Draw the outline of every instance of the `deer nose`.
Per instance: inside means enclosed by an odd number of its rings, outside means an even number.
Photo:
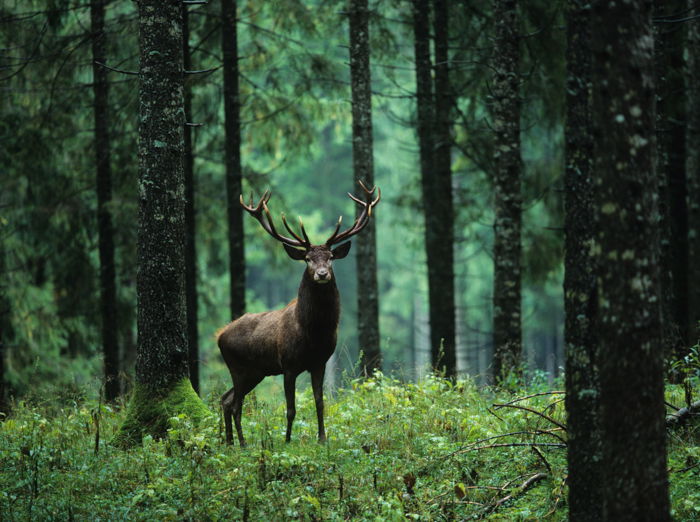
[[[328,279],[328,277],[329,273],[327,269],[323,268],[317,271],[317,275],[319,278],[320,279]]]

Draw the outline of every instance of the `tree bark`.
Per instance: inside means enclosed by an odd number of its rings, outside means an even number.
[[[687,44],[687,75],[686,94],[687,98],[686,155],[688,221],[688,260],[700,260],[700,25],[697,19],[688,23]],[[688,281],[689,301],[689,345],[695,345],[700,339],[700,262],[689,263]],[[689,14],[696,15],[697,9]]]
[[[595,240],[592,167],[591,90],[591,68],[590,9],[587,0],[569,0],[567,14],[567,105],[565,135],[565,261],[564,288],[565,298],[566,396],[568,448],[569,519],[573,521],[587,521],[600,520],[602,516],[602,482],[599,404],[599,389],[597,343],[593,321],[596,315],[596,284],[595,261],[591,246]]]
[[[184,217],[185,195],[183,166],[184,144],[183,42],[181,1],[177,0],[139,0],[140,83],[139,168],[139,205],[137,303],[138,342],[136,364],[136,383],[126,419],[115,439],[115,443],[126,446],[139,442],[146,432],[158,437],[165,434],[169,417],[183,413],[197,420],[209,413],[192,388],[188,376],[188,351],[185,303],[185,228]]]
[[[6,372],[7,368],[7,349],[13,336],[12,325],[10,314],[10,304],[7,298],[7,263],[6,258],[7,254],[4,242],[0,242],[0,413],[9,414],[9,385]],[[0,204],[5,202],[0,197]]]
[[[651,0],[635,0],[625,3],[594,2],[591,17],[591,39],[593,50],[593,83],[594,165],[596,193],[596,211],[600,221],[595,249],[598,269],[598,313],[596,328],[599,339],[602,437],[603,451],[603,520],[626,521],[662,521],[670,519],[669,507],[663,386],[663,350],[661,340],[661,319],[658,290],[659,254],[658,210],[655,193],[654,137],[655,105],[653,61],[654,45],[651,21]]]
[[[110,154],[109,113],[109,82],[107,76],[107,70],[97,63],[106,63],[106,37],[104,29],[105,7],[105,0],[92,0],[90,7],[92,32],[94,137],[96,160],[96,183],[100,270],[100,300],[102,346],[104,362],[104,392],[106,401],[112,402],[120,395],[118,334],[114,234],[110,208],[112,193]]]
[[[431,364],[433,369],[454,377],[455,368],[454,351],[454,301],[453,278],[447,283],[448,275],[439,272],[443,266],[439,255],[444,254],[445,247],[442,243],[450,238],[440,236],[444,231],[439,219],[442,215],[441,205],[447,206],[445,195],[438,192],[440,185],[436,171],[436,112],[431,72],[432,68],[430,45],[430,0],[413,0],[413,21],[415,44],[417,123],[421,177],[423,208],[425,219],[425,244],[428,278]]]
[[[200,389],[199,376],[198,314],[196,243],[195,184],[194,171],[194,158],[192,140],[192,127],[184,125],[184,163],[185,203],[185,284],[189,375],[194,390],[199,393]],[[183,64],[185,70],[192,70],[191,64],[189,40],[189,18],[186,4],[182,4],[183,28]],[[184,88],[184,109],[186,122],[192,122],[192,92],[190,83],[185,77]]]
[[[435,324],[434,346],[442,340],[442,365],[446,376],[455,377],[457,372],[456,341],[456,328],[454,266],[454,218],[451,163],[452,127],[451,113],[453,104],[453,97],[449,80],[449,48],[448,44],[449,26],[448,0],[434,0],[434,25],[435,81],[435,112],[434,193],[435,199],[430,203],[431,225],[435,238],[431,248],[435,250],[433,266],[428,269],[434,273],[432,277],[437,287],[436,303],[438,307],[431,324]]]
[[[495,136],[494,179],[495,204],[494,245],[494,306],[493,327],[494,361],[493,367],[495,381],[500,381],[511,372],[520,370],[522,348],[521,315],[521,179],[522,164],[520,150],[519,42],[516,0],[495,0],[496,37],[493,64],[494,70],[492,111]]]
[[[355,182],[362,181],[370,189],[374,184],[373,160],[372,111],[369,30],[369,12],[367,0],[350,0],[349,14],[351,91],[352,97],[353,165]],[[363,233],[354,239],[357,262],[358,313],[358,328],[359,346],[362,354],[361,367],[363,374],[369,376],[376,370],[381,370],[381,357],[378,312],[377,270],[376,251],[376,229],[374,219],[370,221]]]
[[[225,129],[225,157],[228,222],[228,232],[230,275],[231,318],[235,319],[246,313],[245,290],[246,284],[243,215],[238,201],[242,191],[241,137],[239,70],[237,34],[237,0],[222,0],[221,4],[224,95]]]
[[[689,325],[688,288],[688,218],[685,155],[685,121],[686,117],[685,102],[684,69],[685,23],[655,23],[657,33],[656,58],[657,104],[657,157],[661,222],[661,281],[665,339],[667,353],[672,359],[679,360],[687,354]],[[686,9],[686,0],[661,1],[656,0],[654,11],[655,18],[670,19],[679,17]]]

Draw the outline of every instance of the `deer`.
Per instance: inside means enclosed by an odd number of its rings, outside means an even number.
[[[375,187],[370,190],[360,181],[365,197],[364,201],[348,192],[348,196],[361,208],[352,226],[341,232],[342,215],[338,220],[333,233],[322,245],[312,245],[299,217],[301,235],[296,233],[282,214],[282,221],[290,237],[280,234],[275,227],[268,205],[272,193],[267,189],[255,207],[252,196],[248,205],[240,195],[240,205],[257,221],[268,234],[281,243],[290,259],[306,262],[297,296],[282,309],[258,313],[247,313],[231,322],[217,332],[217,344],[231,375],[233,387],[221,396],[227,444],[233,444],[232,416],[240,446],[246,446],[241,424],[242,405],[245,397],[267,376],[282,374],[286,401],[286,442],[290,442],[295,414],[295,385],[297,377],[306,370],[310,373],[317,418],[319,444],[326,441],[324,422],[323,383],[327,361],[335,351],[340,313],[340,298],[331,263],[347,257],[351,246],[349,239],[365,228],[381,198],[381,190]]]

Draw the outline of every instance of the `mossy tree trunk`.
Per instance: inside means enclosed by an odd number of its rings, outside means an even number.
[[[521,319],[521,188],[522,164],[520,152],[520,109],[519,42],[517,8],[516,0],[495,0],[494,14],[496,25],[493,65],[494,71],[492,90],[492,125],[495,133],[494,182],[495,202],[494,245],[493,338],[494,354],[493,369],[496,382],[502,380],[508,373],[520,369],[522,346]]]
[[[229,266],[230,276],[230,300],[231,318],[235,319],[246,313],[245,290],[246,284],[243,213],[239,203],[239,198],[242,192],[241,133],[238,48],[237,33],[237,0],[221,0],[224,108],[225,118],[225,158],[228,223]]]
[[[199,374],[198,311],[196,250],[195,191],[194,162],[192,131],[191,125],[184,125],[184,163],[185,203],[185,272],[186,278],[185,285],[187,329],[189,375],[194,391],[200,392]],[[183,63],[185,71],[192,69],[191,64],[189,40],[189,18],[186,4],[182,4],[183,30]],[[184,105],[185,119],[188,124],[192,121],[192,90],[189,82],[185,77],[184,90]]]
[[[92,0],[90,7],[91,19],[93,71],[93,104],[96,165],[97,218],[98,226],[100,268],[99,273],[100,284],[102,349],[104,361],[104,393],[106,401],[113,401],[120,395],[118,333],[114,233],[110,207],[112,196],[112,179],[110,157],[109,110],[109,83],[106,69],[97,62],[106,63],[106,35],[104,30],[105,4],[104,0]]]
[[[367,0],[350,0],[349,10],[350,60],[353,129],[353,168],[355,181],[362,181],[369,189],[374,185],[371,82],[370,63],[369,12]],[[359,347],[362,352],[361,369],[364,375],[370,375],[376,370],[381,369],[381,357],[378,312],[377,265],[376,254],[376,233],[375,220],[371,220],[363,232],[354,239],[357,263],[358,315],[358,335]]]
[[[182,19],[181,2],[177,0],[139,0],[140,79],[138,271],[137,280],[137,309],[138,342],[136,364],[136,383],[126,419],[114,441],[119,445],[137,444],[144,434],[164,435],[169,417],[183,413],[198,420],[209,412],[193,390],[188,377],[188,350],[185,305],[185,227],[184,218],[185,196],[183,164],[184,152],[184,125]]]
[[[565,266],[564,284],[565,298],[566,394],[568,449],[569,518],[573,521],[601,520],[602,514],[602,492],[599,402],[597,343],[593,321],[595,317],[596,295],[595,258],[591,247],[594,240],[595,220],[593,201],[591,114],[591,72],[590,9],[587,0],[569,0],[567,12],[567,105],[565,135]]]
[[[688,218],[685,155],[686,157],[685,122],[686,117],[684,75],[685,23],[672,20],[682,18],[686,8],[686,0],[656,0],[654,4],[654,17],[669,22],[655,24],[656,38],[657,132],[657,170],[659,181],[659,192],[661,227],[661,293],[665,347],[667,355],[675,360],[682,359],[687,353],[689,311],[688,306]]]
[[[654,44],[651,20],[652,1],[635,0],[625,3],[594,2],[591,17],[591,41],[593,52],[594,183],[596,188],[596,212],[599,217],[599,229],[595,248],[598,271],[598,297],[596,329],[599,340],[601,425],[603,453],[603,519],[614,521],[664,521],[670,519],[669,507],[664,408],[663,353],[661,334],[661,317],[658,291],[659,261],[658,209],[655,193],[655,99],[653,62]]]

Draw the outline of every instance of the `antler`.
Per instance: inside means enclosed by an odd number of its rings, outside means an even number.
[[[282,215],[282,220],[285,227],[291,234],[294,239],[279,234],[276,230],[269,210],[267,204],[271,196],[271,192],[267,189],[256,206],[253,206],[253,198],[251,194],[250,205],[246,205],[241,194],[240,199],[240,204],[247,212],[251,214],[272,237],[289,246],[307,249],[312,245],[305,230],[301,218],[299,218],[300,225],[303,238],[296,234],[288,224],[284,215]]]
[[[326,242],[327,247],[339,243],[353,236],[361,231],[367,224],[372,213],[373,208],[377,205],[381,198],[381,189],[375,186],[370,191],[360,179],[359,183],[365,193],[366,201],[363,201],[352,194],[348,193],[349,197],[358,204],[363,207],[361,214],[355,220],[354,224],[346,230],[339,233],[342,220],[342,215],[338,221],[335,230]],[[377,195],[376,199],[372,200],[376,189]]]

